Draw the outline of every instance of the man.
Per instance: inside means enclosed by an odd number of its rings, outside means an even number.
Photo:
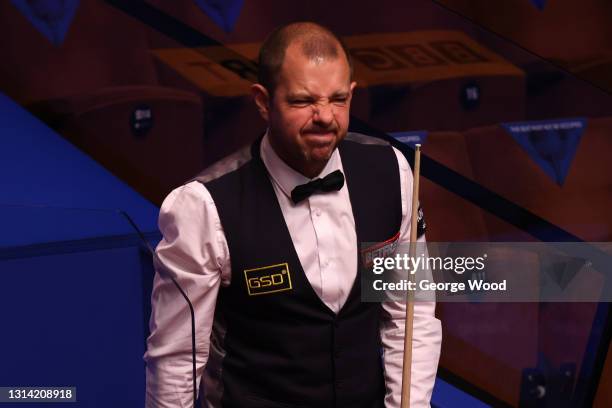
[[[412,176],[404,156],[387,145],[356,143],[374,141],[362,135],[347,135],[349,111],[354,86],[350,58],[344,46],[333,33],[314,23],[294,23],[274,31],[261,48],[259,82],[251,87],[257,108],[268,124],[266,135],[252,146],[207,169],[197,179],[173,191],[162,204],[159,224],[164,237],[157,249],[157,267],[176,278],[195,306],[198,379],[203,376],[204,399],[210,407],[343,407],[352,408],[399,407],[403,349],[405,304],[360,302],[358,242],[409,241]],[[151,334],[147,353],[147,407],[189,407],[192,403],[190,322],[188,309],[172,282],[157,273],[152,296]],[[441,333],[432,302],[415,304],[411,400],[411,407],[428,407],[439,357]]]

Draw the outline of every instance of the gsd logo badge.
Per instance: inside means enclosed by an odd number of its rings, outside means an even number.
[[[287,262],[280,264],[244,270],[246,284],[249,296],[273,293],[284,291],[293,289],[292,288],[291,278]]]

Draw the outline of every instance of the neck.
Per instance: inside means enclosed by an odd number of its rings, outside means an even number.
[[[312,179],[320,175],[326,164],[327,163],[322,163],[324,164],[314,167],[298,169],[294,169],[306,177],[310,179]]]

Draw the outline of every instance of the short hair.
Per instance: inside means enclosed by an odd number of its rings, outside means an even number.
[[[300,42],[303,54],[309,59],[326,58],[334,59],[339,57],[339,48],[344,54],[348,63],[351,80],[354,72],[349,50],[341,39],[330,30],[318,24],[310,22],[298,22],[278,27],[268,36],[260,48],[258,59],[258,82],[267,89],[272,97],[282,66],[287,48],[294,42]]]

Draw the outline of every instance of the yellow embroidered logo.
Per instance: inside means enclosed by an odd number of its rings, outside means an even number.
[[[287,262],[280,264],[244,270],[246,284],[249,296],[273,293],[284,291],[293,289],[292,288],[291,278]]]

